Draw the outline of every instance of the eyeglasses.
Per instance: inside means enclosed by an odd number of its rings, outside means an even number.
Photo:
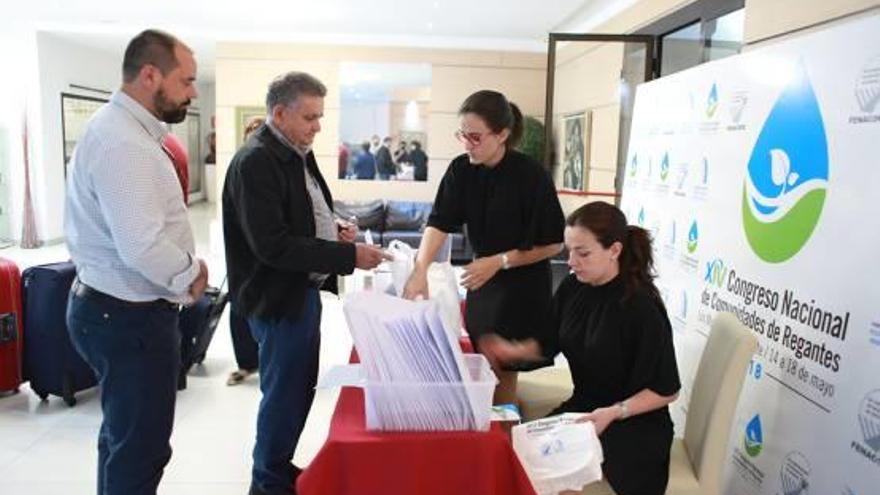
[[[466,132],[460,129],[457,129],[454,134],[457,140],[463,144],[470,144],[476,146],[480,145],[482,141],[490,132],[483,133],[475,132]]]

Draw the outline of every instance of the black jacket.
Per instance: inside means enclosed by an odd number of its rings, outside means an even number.
[[[322,289],[336,291],[336,274],[348,274],[353,271],[355,262],[355,244],[317,239],[312,204],[306,187],[303,167],[307,167],[319,184],[328,205],[333,206],[331,194],[318,168],[313,153],[309,152],[304,163],[300,155],[281,143],[265,124],[235,154],[227,171],[222,198],[223,220],[228,281],[232,301],[243,314],[273,320],[298,317],[302,309],[305,290],[310,286],[309,272],[331,273]]]

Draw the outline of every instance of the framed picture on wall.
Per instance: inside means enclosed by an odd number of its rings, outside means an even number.
[[[64,161],[64,172],[66,177],[67,168],[75,147],[85,130],[88,120],[109,100],[102,98],[61,92],[63,157]]]
[[[562,189],[576,191],[587,191],[587,183],[588,162],[590,112],[586,111],[566,116],[563,120],[562,184]]]
[[[235,125],[236,149],[242,145],[244,141],[244,130],[247,123],[253,117],[266,117],[266,108],[263,106],[239,106],[235,108]]]

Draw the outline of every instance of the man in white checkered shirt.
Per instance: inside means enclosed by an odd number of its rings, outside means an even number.
[[[190,101],[198,95],[194,86],[196,66],[191,50],[172,35],[149,29],[130,40],[123,61],[123,85],[95,115],[75,149],[68,178],[65,219],[66,242],[78,272],[68,303],[67,324],[74,346],[96,372],[102,392],[103,420],[98,440],[98,495],[154,494],[171,455],[169,440],[172,430],[178,373],[180,366],[179,306],[199,299],[207,285],[207,265],[195,256],[194,242],[183,199],[183,193],[172,163],[162,146],[167,124],[184,120]]]

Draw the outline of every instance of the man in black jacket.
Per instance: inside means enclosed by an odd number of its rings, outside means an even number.
[[[251,495],[291,493],[298,470],[291,461],[313,399],[318,367],[321,307],[319,289],[336,290],[336,274],[350,274],[355,267],[369,269],[378,265],[386,255],[381,250],[366,244],[355,244],[356,227],[334,219],[330,192],[320,172],[311,148],[315,136],[320,130],[326,87],[310,74],[291,72],[277,78],[270,84],[266,100],[268,121],[234,156],[227,172],[223,195],[223,220],[229,285],[233,303],[246,315],[250,329],[259,347],[260,386],[263,395],[259,409],[251,488]]]
[[[382,142],[381,146],[377,150],[375,154],[376,169],[380,180],[389,180],[391,176],[395,175],[397,171],[389,148],[391,144],[391,137],[385,137]]]

